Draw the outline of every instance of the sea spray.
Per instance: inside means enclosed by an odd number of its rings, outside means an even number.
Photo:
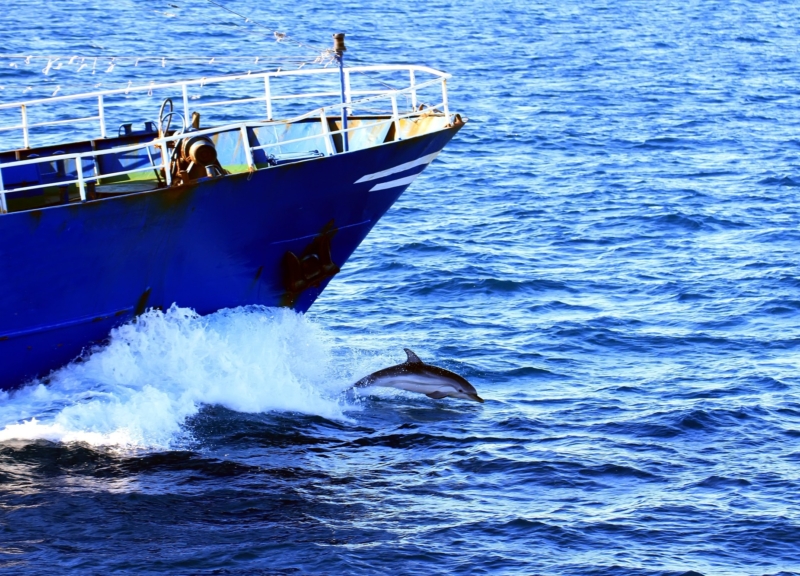
[[[240,412],[292,411],[342,420],[344,407],[339,392],[347,386],[347,377],[337,378],[331,360],[332,343],[322,329],[301,315],[289,310],[252,307],[224,310],[209,316],[200,316],[193,311],[174,306],[165,312],[152,310],[112,332],[109,343],[49,376],[49,383],[35,382],[3,399],[0,409],[0,441],[12,439],[36,439],[138,448],[168,448],[185,439],[184,423],[204,405],[219,405]]]

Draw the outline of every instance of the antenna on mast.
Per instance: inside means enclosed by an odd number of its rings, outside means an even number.
[[[346,95],[345,80],[343,59],[344,53],[347,49],[345,45],[345,33],[333,33],[334,43],[333,51],[339,67],[341,92],[341,100],[342,104],[347,104]],[[346,106],[342,106],[342,121],[343,151],[346,152],[349,150],[349,145],[347,129],[348,129],[347,120],[348,110]]]

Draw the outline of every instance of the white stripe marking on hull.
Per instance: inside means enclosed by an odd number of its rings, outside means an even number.
[[[409,162],[375,173],[366,175],[356,181],[356,184],[382,178],[400,172],[402,172],[423,164],[428,164],[434,160],[438,156],[439,152],[435,152]]]
[[[415,174],[410,176],[390,181],[377,184],[370,189],[370,192],[377,191],[385,189],[393,188],[409,184],[420,174]]]

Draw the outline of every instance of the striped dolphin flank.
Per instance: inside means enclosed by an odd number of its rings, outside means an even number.
[[[407,362],[380,370],[365,377],[355,383],[353,387],[363,387],[376,386],[391,387],[408,391],[421,393],[433,399],[441,399],[446,397],[461,398],[483,403],[484,401],[477,393],[474,387],[464,378],[454,373],[439,367],[423,363],[415,353],[408,349],[404,349],[407,355]]]

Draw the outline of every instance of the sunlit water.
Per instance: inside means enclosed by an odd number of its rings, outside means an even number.
[[[288,311],[251,308],[198,317],[184,308],[150,312],[139,323],[117,329],[107,347],[0,403],[0,568],[12,573],[367,574],[757,574],[800,573],[800,302],[798,174],[800,110],[799,5],[774,2],[466,2],[330,4],[234,2],[226,5],[293,36],[327,45],[330,32],[344,29],[354,61],[425,63],[451,72],[450,105],[472,120],[380,223],[305,318]],[[58,2],[10,0],[0,17],[7,53],[157,54],[295,53],[209,4]],[[481,404],[386,391],[355,395],[346,388],[366,373],[404,360],[403,347],[467,377],[488,402]],[[37,70],[0,70],[1,98],[14,101],[33,82],[55,83]],[[120,67],[115,82],[137,79],[139,71]]]

